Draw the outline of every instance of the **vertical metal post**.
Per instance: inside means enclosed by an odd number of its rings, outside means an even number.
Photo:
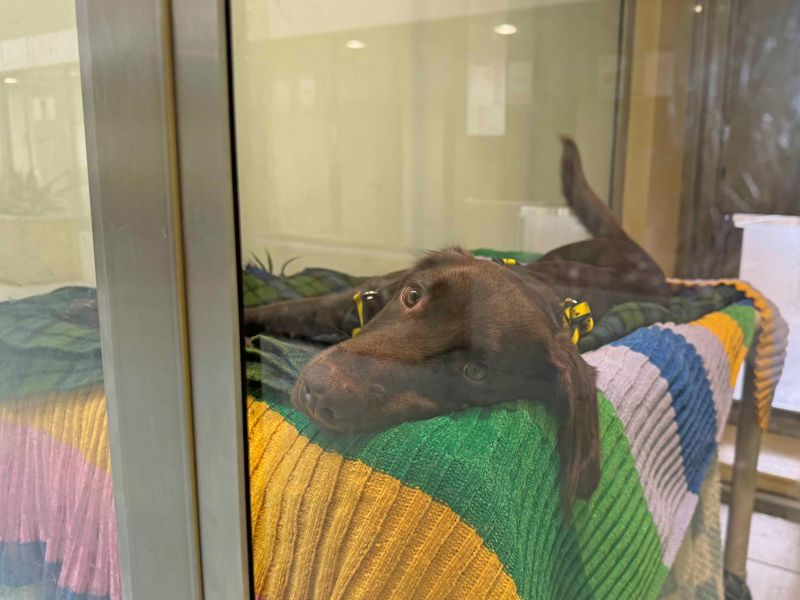
[[[225,2],[221,0],[172,0],[178,144],[184,248],[196,469],[204,597],[211,599],[240,599],[250,595],[249,540],[247,521],[247,472],[245,424],[240,350],[238,217],[234,197],[234,172]]]
[[[635,13],[636,0],[621,0],[619,16],[619,44],[618,51],[616,92],[614,116],[614,129],[612,149],[612,170],[610,178],[609,201],[609,208],[616,217],[621,221],[625,174],[625,167],[630,109]]]
[[[759,427],[756,414],[754,376],[753,368],[749,360],[745,367],[743,391],[738,419],[727,529],[727,535],[724,556],[725,568],[744,579],[746,575],[746,564],[751,522],[755,499],[757,476],[757,467],[762,433]]]
[[[187,340],[182,237],[173,86],[170,12],[167,0],[78,0],[77,9],[78,30],[105,385],[122,589],[124,599],[195,599],[203,597],[197,514],[188,344]]]
[[[78,0],[78,23],[106,392],[123,595],[127,598],[243,598],[251,595],[247,517],[247,470],[239,327],[239,268],[225,2],[221,0]]]

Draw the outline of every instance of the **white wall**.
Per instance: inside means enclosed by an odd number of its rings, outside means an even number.
[[[66,284],[94,285],[95,276],[93,258],[87,172],[74,5],[62,0],[35,0],[28,2],[0,0],[0,104],[0,301],[44,292]]]
[[[588,177],[603,196],[607,195],[610,175],[619,15],[619,1],[552,2],[518,1],[427,2],[401,1],[294,2],[237,0],[233,4],[237,142],[244,258],[269,251],[277,263],[300,255],[292,267],[325,266],[364,274],[402,267],[419,251],[451,244],[521,249],[520,206],[562,206],[558,180],[559,132],[575,136],[584,153]],[[501,22],[516,25],[517,33],[503,37],[493,31]],[[363,43],[363,49],[347,48],[350,39]]]

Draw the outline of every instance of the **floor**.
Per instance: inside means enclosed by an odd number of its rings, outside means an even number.
[[[800,498],[800,439],[795,437],[789,437],[768,432],[762,435],[761,448],[758,464],[758,476],[757,483],[758,489],[789,497]],[[730,481],[735,448],[736,428],[728,423],[725,428],[719,449],[719,454],[722,480]]]
[[[747,580],[754,600],[797,600],[800,596],[800,524],[756,512],[753,516],[747,563]],[[725,536],[727,516],[727,505],[722,505],[721,510],[722,532]]]

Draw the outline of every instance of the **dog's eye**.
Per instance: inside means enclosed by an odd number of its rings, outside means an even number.
[[[463,370],[463,374],[469,379],[475,381],[483,381],[486,377],[488,373],[488,367],[485,363],[479,362],[472,362],[464,365]]]
[[[420,287],[415,285],[404,288],[401,297],[402,301],[406,307],[411,308],[418,304],[422,297],[422,291]]]

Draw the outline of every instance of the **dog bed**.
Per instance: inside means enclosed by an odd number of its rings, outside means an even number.
[[[753,337],[757,316],[751,302],[732,287],[682,288],[668,307],[616,306],[586,339],[585,358],[599,369],[603,472],[599,490],[589,502],[577,502],[570,522],[561,517],[557,484],[556,423],[542,405],[523,401],[403,424],[376,434],[334,435],[321,431],[285,403],[286,393],[300,368],[318,348],[262,337],[248,353],[247,374],[253,396],[248,400],[254,569],[258,597],[481,597],[652,597],[658,595],[687,530],[729,406],[733,380]],[[69,288],[36,298],[0,306],[0,505],[10,508],[0,515],[0,586],[37,586],[49,598],[119,598],[119,573],[96,324],[70,318],[69,307],[93,297],[93,290]],[[358,279],[322,269],[283,279],[252,268],[245,273],[246,297],[252,303],[347,289]]]

